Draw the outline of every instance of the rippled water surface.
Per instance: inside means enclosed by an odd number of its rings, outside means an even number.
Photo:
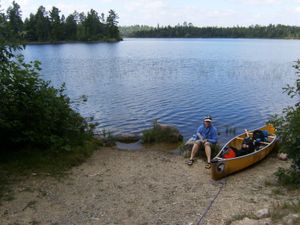
[[[300,56],[300,41],[292,40],[206,39],[126,39],[119,43],[41,45],[28,45],[24,53],[27,60],[39,59],[42,63],[42,75],[44,79],[51,80],[52,84],[58,87],[65,81],[67,89],[66,93],[75,101],[74,106],[85,117],[93,116],[95,121],[99,123],[98,130],[105,129],[115,133],[131,132],[138,133],[151,126],[153,120],[158,118],[161,123],[168,123],[176,125],[186,138],[191,136],[200,123],[204,115],[211,114],[220,133],[221,142],[228,140],[233,134],[226,134],[226,130],[234,127],[237,134],[245,128],[252,129],[263,125],[272,114],[281,112],[284,107],[294,102],[282,92],[282,87],[289,83],[293,83],[296,78],[292,65]],[[79,104],[77,100],[83,95],[87,95],[88,100]]]

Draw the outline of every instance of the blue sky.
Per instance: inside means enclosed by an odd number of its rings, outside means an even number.
[[[49,0],[45,1],[37,0],[15,0],[21,7],[23,13],[23,17],[27,17],[31,12],[35,13],[38,7],[41,5],[45,6],[48,11],[52,6],[56,6],[61,10],[62,14],[68,15],[74,11],[85,12],[92,8],[101,13],[107,13],[109,9],[113,9],[118,13],[120,25],[126,25],[143,24],[156,26],[157,24],[164,25],[172,25],[181,24],[185,21],[190,22],[198,26],[224,26],[247,25],[257,24],[266,25],[271,23],[276,24],[300,25],[300,0],[210,0],[206,1],[202,0],[84,0]],[[1,9],[7,9],[12,1],[8,0],[0,0]]]

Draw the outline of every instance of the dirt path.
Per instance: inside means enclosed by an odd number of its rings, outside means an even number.
[[[210,173],[204,167],[204,162],[200,159],[191,167],[186,166],[184,157],[157,150],[157,146],[149,149],[134,152],[122,151],[112,148],[104,148],[96,152],[87,162],[72,170],[68,176],[59,181],[50,177],[33,176],[15,187],[14,200],[2,202],[0,206],[0,224],[60,224],[64,225],[75,224],[126,224],[130,225],[139,224],[196,224],[207,207],[218,191],[223,182],[215,182],[210,179]],[[266,178],[271,176],[279,166],[287,166],[286,162],[280,161],[273,157],[269,157],[258,165],[228,178],[223,189],[205,218],[202,224],[223,224],[226,218],[252,210],[268,207],[278,201],[290,198],[281,192],[275,196],[273,192],[276,187],[264,185]]]

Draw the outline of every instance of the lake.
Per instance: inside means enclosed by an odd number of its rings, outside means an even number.
[[[210,114],[214,120],[214,124],[220,133],[220,142],[226,141],[236,133],[242,132],[244,128],[253,129],[261,126],[275,113],[280,113],[284,107],[296,103],[281,91],[287,83],[292,84],[296,81],[295,71],[292,67],[300,56],[300,40],[236,39],[127,39],[118,43],[83,43],[48,45],[28,45],[24,51],[26,61],[39,59],[42,63],[42,77],[58,87],[65,82],[66,86],[66,94],[70,96],[73,102],[72,106],[85,117],[93,117],[93,121],[98,123],[97,131],[104,129],[115,134],[124,133],[139,133],[151,126],[154,119],[162,123],[172,124],[177,126],[186,139],[191,136],[202,121],[203,116]],[[87,101],[81,101],[81,95],[87,96]]]

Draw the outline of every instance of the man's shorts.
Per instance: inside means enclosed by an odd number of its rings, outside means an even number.
[[[195,140],[192,138],[190,138],[186,143],[186,145],[193,145],[196,144],[201,145],[204,143],[200,140]],[[205,142],[208,143],[211,145],[213,145],[209,142]]]

